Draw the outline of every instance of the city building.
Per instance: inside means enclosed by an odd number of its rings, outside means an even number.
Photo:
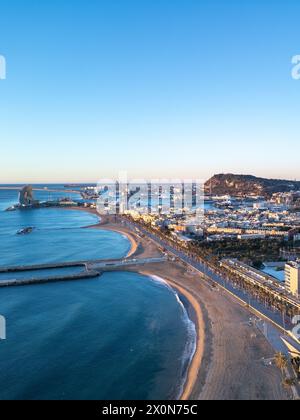
[[[292,294],[298,297],[299,296],[300,286],[300,266],[299,262],[290,262],[285,265],[285,282],[287,291]]]
[[[268,207],[267,203],[264,201],[262,202],[257,202],[253,204],[253,208],[257,210],[266,210]]]
[[[274,277],[250,266],[236,259],[223,259],[221,262],[221,266],[227,270],[243,279],[247,283],[262,291],[266,292],[278,301],[287,303],[299,311],[300,309],[300,301],[297,296],[291,296],[289,291],[285,287],[285,286]]]

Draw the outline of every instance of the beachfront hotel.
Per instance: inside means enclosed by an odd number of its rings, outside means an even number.
[[[290,262],[285,265],[285,282],[287,290],[292,294],[298,297],[299,296],[300,284],[300,266],[299,262]]]

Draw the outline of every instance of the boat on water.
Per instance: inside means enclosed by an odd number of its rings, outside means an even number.
[[[17,235],[24,235],[32,233],[34,229],[34,227],[29,227],[22,229],[17,232]]]
[[[12,206],[8,208],[5,210],[8,212],[16,211],[17,209],[17,207],[16,206]]]

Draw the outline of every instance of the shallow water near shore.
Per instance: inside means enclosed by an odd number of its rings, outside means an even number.
[[[171,399],[179,396],[194,349],[195,337],[195,328],[177,294],[158,279],[127,272],[106,273],[98,279],[0,289],[0,313],[7,319],[7,341],[0,341],[0,399]],[[0,265],[33,264],[103,258],[120,258],[126,255],[130,248],[130,243],[124,236],[113,232],[81,228],[94,224],[97,220],[96,216],[84,212],[54,209],[43,209],[8,213],[0,212]],[[0,209],[14,203],[15,192],[0,191]],[[17,236],[15,231],[27,226],[36,226],[31,235]]]

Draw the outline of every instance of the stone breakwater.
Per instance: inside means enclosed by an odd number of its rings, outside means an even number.
[[[0,270],[2,277],[6,275],[11,278],[0,280],[0,287],[22,286],[27,285],[39,284],[62,281],[72,281],[98,277],[100,274],[99,272],[88,268],[85,263],[77,262],[79,263],[73,263],[47,264],[31,266],[3,267]],[[75,269],[82,268],[82,271],[74,273],[59,273],[60,270],[69,269]],[[24,273],[24,278],[13,278],[14,274],[19,277]],[[55,274],[51,274],[51,270],[55,270]],[[32,276],[28,274],[32,272]]]

